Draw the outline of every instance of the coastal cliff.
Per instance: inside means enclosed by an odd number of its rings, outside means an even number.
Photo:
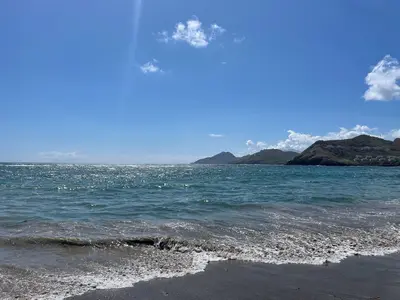
[[[398,137],[394,142],[375,137],[366,135],[361,135],[351,139],[324,141],[318,141],[288,162],[287,165],[315,165],[338,166],[400,166],[400,140]]]

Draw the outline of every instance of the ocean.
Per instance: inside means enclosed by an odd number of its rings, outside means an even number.
[[[0,299],[61,299],[95,289],[128,287],[140,281],[161,277],[173,277],[203,271],[209,262],[229,259],[276,264],[313,264],[338,263],[347,257],[357,255],[383,255],[400,251],[400,169],[376,167],[343,167],[234,165],[218,166],[184,165],[84,165],[50,164],[4,164],[0,165]]]

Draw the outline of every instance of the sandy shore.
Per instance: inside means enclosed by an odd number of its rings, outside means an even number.
[[[236,261],[210,263],[205,272],[178,278],[164,279],[158,279],[139,283],[131,288],[108,290],[96,290],[83,295],[69,298],[71,300],[112,300],[144,299],[153,300],[161,299],[196,300],[203,299],[214,300],[275,299],[284,300],[315,299],[344,300],[353,299],[400,300],[400,254],[381,257],[355,257],[349,258],[338,264],[329,263],[324,266],[300,265],[280,265],[248,263]]]

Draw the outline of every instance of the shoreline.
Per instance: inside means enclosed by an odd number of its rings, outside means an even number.
[[[400,252],[384,256],[356,256],[348,258],[339,263],[328,263],[321,265],[284,264],[280,265],[248,262],[234,260],[209,263],[205,271],[180,277],[168,278],[158,278],[137,283],[132,287],[119,289],[99,290],[93,290],[82,295],[65,298],[69,300],[95,300],[116,299],[120,300],[137,299],[176,299],[180,300],[199,299],[215,300],[268,299],[293,300],[302,299],[332,299],[351,300],[355,299],[394,300],[400,299]]]

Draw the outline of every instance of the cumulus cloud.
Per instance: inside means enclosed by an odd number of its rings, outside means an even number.
[[[264,142],[259,141],[259,142],[256,143],[256,147],[260,149],[265,149],[267,146],[268,145]]]
[[[255,142],[251,140],[247,140],[246,142],[246,146],[247,146],[249,152],[251,153],[255,152],[268,148],[268,145],[264,142],[261,141]]]
[[[176,29],[171,38],[178,41],[183,41],[196,48],[207,47],[209,42],[207,36],[202,27],[202,23],[198,20],[188,20],[186,24],[180,23],[176,24]]]
[[[239,44],[245,41],[246,38],[243,36],[241,37],[235,37],[233,40],[233,42]]]
[[[177,23],[175,27],[175,31],[170,36],[167,30],[162,31],[157,34],[158,37],[157,40],[164,43],[167,43],[171,41],[181,41],[185,42],[191,46],[197,48],[204,48],[208,46],[210,42],[211,42],[224,33],[227,30],[215,23],[210,25],[208,28],[204,29],[202,24],[197,17],[193,17],[193,18],[186,21],[186,24],[181,22]]]
[[[208,137],[217,138],[221,138],[225,136],[222,134],[216,134],[212,133],[208,135],[210,136]]]
[[[254,142],[251,140],[247,140],[246,145],[250,152],[259,151],[263,149],[279,149],[287,151],[290,150],[300,152],[304,150],[314,143],[319,140],[339,140],[352,138],[364,134],[389,139],[393,139],[400,136],[400,129],[391,130],[388,134],[380,133],[377,128],[371,128],[365,125],[357,125],[354,127],[349,129],[341,127],[337,132],[330,132],[324,135],[315,135],[297,132],[293,130],[288,130],[288,134],[287,139],[281,140],[274,144],[269,144],[261,141],[259,142]]]
[[[153,59],[153,60],[146,63],[140,67],[141,71],[146,74],[147,73],[156,73],[161,72],[162,74],[163,70],[157,65],[158,63],[159,62],[155,59]]]
[[[254,142],[251,140],[247,140],[246,142],[246,146],[250,147],[253,146],[254,146]]]
[[[399,63],[397,59],[393,58],[389,55],[386,55],[377,65],[373,67],[372,71],[367,75],[365,79],[365,83],[369,86],[368,90],[364,94],[364,99],[368,101],[374,100],[379,101],[385,101],[396,100],[400,99],[400,87],[399,83],[400,77],[400,67]]]
[[[396,129],[398,130],[393,130],[390,132],[389,139],[390,137],[394,139],[396,138],[400,138],[400,129]]]

